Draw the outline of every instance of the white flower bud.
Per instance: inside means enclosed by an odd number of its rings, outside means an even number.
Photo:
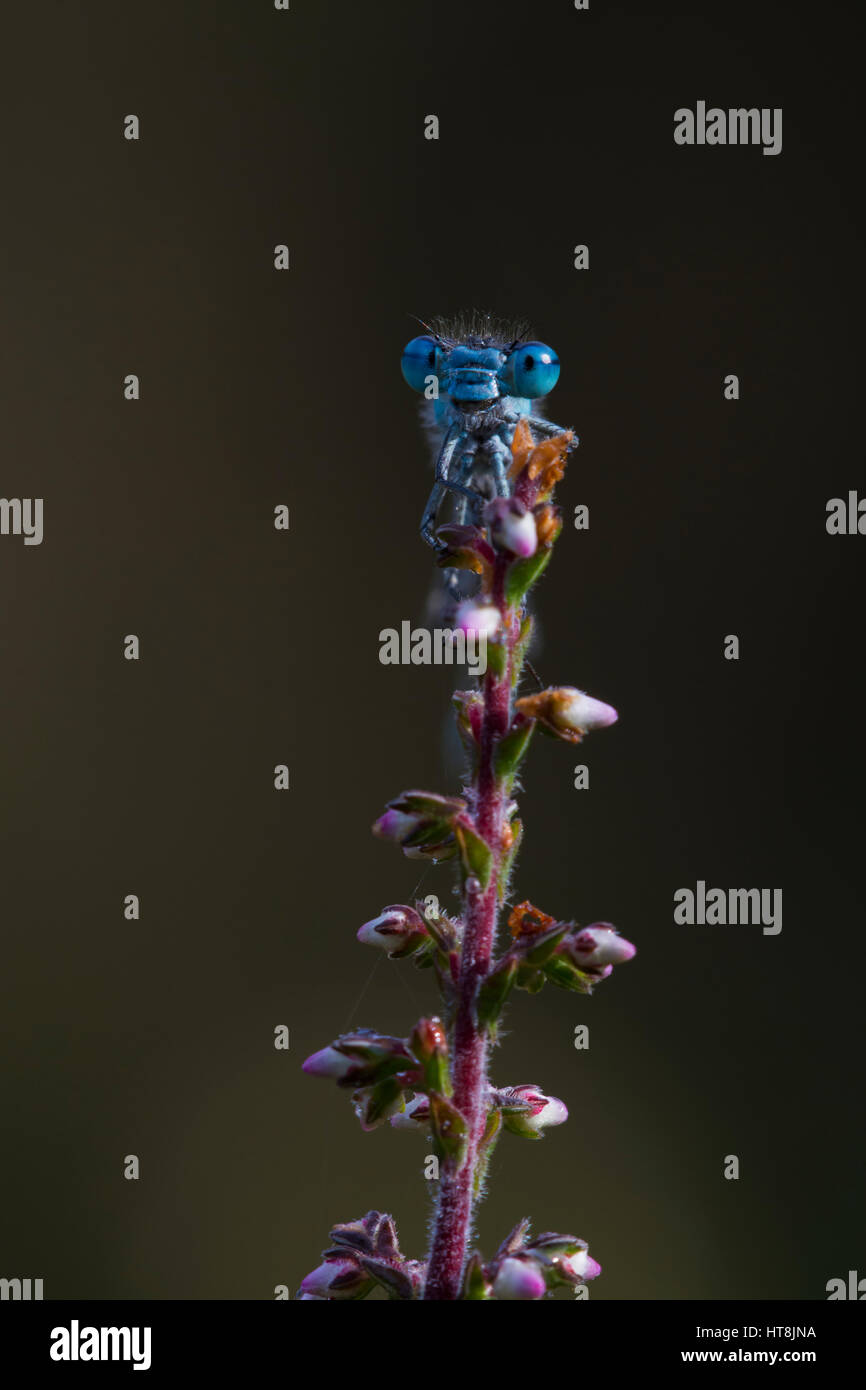
[[[414,910],[397,906],[387,908],[377,917],[364,924],[357,932],[358,941],[392,953],[404,948],[419,945],[426,935],[426,930],[419,916]]]
[[[558,691],[559,698],[554,704],[549,717],[554,727],[581,732],[586,732],[611,725],[617,721],[618,713],[613,707],[574,688],[564,687]]]
[[[521,558],[527,558],[533,555],[537,549],[538,539],[535,517],[518,498],[499,498],[489,503],[485,511],[485,520],[490,529],[491,541],[497,549],[506,550]]]
[[[596,968],[624,963],[632,959],[636,953],[636,947],[618,934],[615,928],[607,924],[595,924],[577,932],[568,938],[567,945],[569,953],[577,966]]]
[[[564,1123],[568,1117],[567,1106],[558,1098],[546,1095],[533,1085],[524,1085],[511,1088],[503,1097],[503,1123],[508,1130],[524,1137],[534,1138],[540,1136],[545,1129]],[[507,1103],[510,1098],[520,1101],[529,1106],[528,1110],[508,1112]]]

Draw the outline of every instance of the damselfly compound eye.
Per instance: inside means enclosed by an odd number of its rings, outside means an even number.
[[[432,337],[424,335],[415,338],[408,343],[403,352],[401,362],[402,374],[408,385],[415,391],[423,393],[427,384],[427,378],[435,374],[436,344]]]
[[[532,399],[542,397],[552,390],[558,380],[560,372],[559,360],[553,349],[540,342],[522,343],[510,357],[505,369],[508,378],[517,396]]]

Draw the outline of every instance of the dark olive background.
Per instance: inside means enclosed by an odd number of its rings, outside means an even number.
[[[622,720],[579,752],[542,740],[525,771],[527,836],[516,889],[557,915],[614,921],[640,952],[589,1000],[554,991],[515,1000],[495,1074],[501,1082],[537,1081],[568,1102],[572,1119],[540,1145],[501,1142],[479,1231],[488,1252],[519,1216],[585,1236],[606,1270],[592,1298],[824,1298],[827,1279],[866,1267],[862,1206],[863,539],[825,534],[826,499],[866,485],[861,439],[862,131],[852,9],[827,22],[818,6],[680,5],[418,3],[163,3],[17,6],[6,19],[3,63],[2,495],[45,498],[44,545],[0,537],[3,896],[0,1276],[43,1277],[46,1297],[267,1298],[314,1265],[330,1226],[375,1206],[394,1211],[406,1250],[422,1255],[428,1214],[423,1140],[385,1130],[363,1136],[344,1095],[300,1074],[301,1059],[353,1023],[401,1033],[436,1002],[431,979],[355,944],[357,926],[416,887],[419,869],[368,834],[385,800],[408,785],[455,789],[441,751],[449,672],[380,666],[378,630],[422,617],[432,563],[416,532],[430,477],[415,404],[398,371],[411,318],[477,305],[528,317],[564,362],[548,412],[583,440],[559,493],[563,506],[590,505],[590,532],[566,530],[536,601],[544,636],[535,661],[546,681],[577,683],[619,707]],[[784,107],[783,152],[675,147],[672,112],[696,103]],[[674,926],[673,891],[696,882],[784,889],[784,931]],[[591,791],[571,789],[577,760],[591,766]],[[141,375],[141,402],[123,401],[125,373]],[[422,884],[447,898],[451,877],[442,867]],[[141,895],[141,922],[124,922],[123,896]],[[722,400],[725,373],[740,374],[741,401]],[[291,792],[273,790],[273,766],[290,764]],[[590,272],[573,271],[572,247],[589,243]],[[722,660],[725,634],[741,637],[740,662]],[[272,269],[277,242],[291,246],[291,271]],[[123,140],[123,115],[140,116],[140,142]],[[122,659],[126,633],[141,637],[141,661]],[[279,502],[292,508],[288,535],[271,526]],[[573,1049],[575,1024],[590,1025],[590,1052]],[[427,113],[442,121],[438,144],[422,138]],[[292,1030],[288,1054],[272,1047],[278,1023]],[[142,1161],[138,1183],[122,1178],[127,1153]],[[722,1178],[728,1153],[741,1157],[740,1181]]]

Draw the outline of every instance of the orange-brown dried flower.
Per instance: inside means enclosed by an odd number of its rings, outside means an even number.
[[[514,939],[520,936],[537,935],[550,929],[555,923],[556,919],[540,910],[527,900],[525,900],[513,908],[508,920],[508,926]]]

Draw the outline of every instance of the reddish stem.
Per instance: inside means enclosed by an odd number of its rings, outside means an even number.
[[[489,972],[495,942],[502,863],[502,843],[505,814],[505,790],[494,769],[497,744],[510,727],[515,625],[504,598],[504,563],[498,559],[494,573],[493,600],[502,615],[502,629],[506,644],[506,668],[500,677],[489,668],[484,678],[478,764],[472,800],[475,828],[492,850],[493,862],[488,885],[484,891],[469,892],[470,878],[464,884],[463,918],[465,923],[451,1051],[452,1101],[468,1122],[469,1137],[461,1163],[446,1158],[441,1163],[438,1202],[424,1295],[426,1301],[456,1301],[460,1296],[475,1201],[474,1185],[480,1143],[486,1127],[488,1082],[487,1068],[489,1041],[486,1030],[476,1023],[474,1004],[479,983]]]

